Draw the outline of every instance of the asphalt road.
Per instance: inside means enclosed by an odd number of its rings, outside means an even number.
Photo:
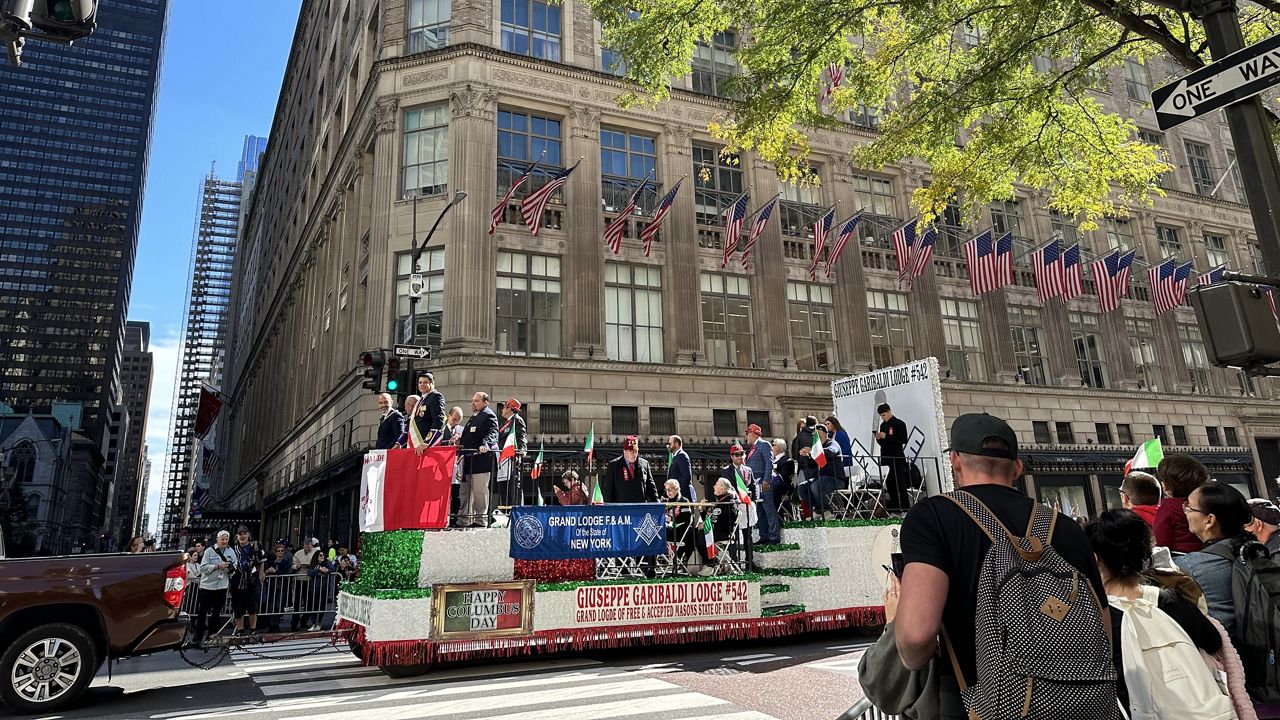
[[[299,640],[254,648],[258,656],[238,650],[210,669],[191,667],[175,652],[117,662],[109,677],[105,666],[80,704],[52,718],[179,720],[236,718],[240,720],[376,718],[380,720],[480,720],[590,720],[627,717],[712,718],[723,720],[832,720],[861,697],[856,678],[856,663],[870,638],[850,632],[833,632],[773,641],[736,642],[600,652],[445,666],[419,677],[394,679],[363,665],[349,653],[322,640]],[[195,651],[185,657],[194,662],[218,660],[218,654]]]

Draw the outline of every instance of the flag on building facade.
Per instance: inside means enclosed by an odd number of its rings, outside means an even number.
[[[191,512],[192,514],[201,512],[208,507],[212,498],[210,493],[201,485],[195,484],[192,491]]]
[[[829,250],[825,270],[825,276],[830,278],[834,267],[842,255],[846,247],[852,238],[863,216],[861,210],[840,225],[833,247]]]
[[[640,185],[629,197],[627,202],[619,211],[618,216],[605,227],[604,238],[614,255],[619,254],[623,236],[630,218],[637,206],[639,196],[649,183],[647,175]]]
[[[361,532],[374,532],[404,529],[438,529],[447,527],[451,486],[456,457],[456,447],[449,446],[426,449],[422,454],[409,449],[377,450],[366,453],[363,463],[360,487],[359,523]]]
[[[825,77],[822,99],[824,101],[830,98],[841,85],[845,73],[843,63],[832,63],[826,67],[824,71]]]
[[[993,232],[989,230],[974,237],[963,246],[963,250],[969,270],[971,290],[975,296],[987,293],[1012,283],[1012,234],[1006,233],[993,242],[992,238]]]
[[[758,239],[763,232],[782,193],[778,194],[756,213],[755,219],[749,232],[747,241],[743,249],[741,260],[744,269],[749,269],[749,257]]]
[[[912,219],[894,231],[891,236],[891,243],[897,257],[899,279],[899,283],[905,281],[912,271],[916,241],[916,231],[917,219]]]
[[[196,416],[193,431],[196,438],[203,438],[211,428],[224,404],[218,392],[211,387],[202,383],[200,390]]]
[[[1157,315],[1162,315],[1179,306],[1184,302],[1192,265],[1190,262],[1179,265],[1175,258],[1166,258],[1160,263],[1152,267],[1148,272],[1152,298]]]
[[[645,257],[650,257],[653,239],[658,232],[660,225],[669,213],[680,186],[683,181],[683,177],[666,194],[659,203],[652,219],[640,233]]]
[[[202,453],[201,472],[203,476],[210,476],[216,474],[223,464],[223,458],[209,447],[202,446]]]
[[[530,473],[531,479],[535,480],[535,481],[539,479],[542,471],[544,460],[544,443],[540,444],[539,452],[535,460]]]
[[[1157,467],[1163,458],[1162,445],[1161,439],[1157,438],[1144,442],[1138,449],[1133,458],[1125,464],[1124,471],[1126,475],[1133,469],[1145,469]]]
[[[552,196],[564,185],[571,174],[578,166],[580,161],[572,166],[561,171],[551,178],[542,187],[526,196],[521,202],[520,209],[523,220],[533,236],[537,237],[542,224],[545,209]]]
[[[722,269],[726,267],[737,247],[741,230],[745,220],[749,197],[747,193],[742,193],[734,203],[725,210],[724,215],[725,222],[723,244]]]
[[[1055,238],[1047,244],[1032,252],[1030,256],[1030,263],[1037,289],[1037,295],[1042,304],[1051,298],[1056,297],[1062,294],[1062,273],[1061,254],[1058,242]]]
[[[491,222],[487,233],[492,236],[498,226],[501,222],[505,215],[507,205],[516,191],[530,176],[539,163],[539,161],[535,161],[520,175],[514,180],[511,186],[502,197],[500,201],[493,209],[491,213]]]
[[[1226,264],[1221,264],[1208,272],[1197,276],[1196,285],[1210,285],[1219,282],[1226,268]]]
[[[914,280],[922,276],[931,263],[937,240],[937,233],[936,228],[931,227],[918,238],[913,260],[913,266],[909,277],[910,285],[914,285]]]
[[[1084,293],[1083,278],[1083,270],[1079,245],[1077,242],[1063,251],[1060,258],[1062,290],[1060,297],[1064,303]]]
[[[812,226],[814,236],[813,247],[813,255],[808,274],[810,281],[816,280],[816,274],[826,242],[830,234],[834,220],[835,207],[834,205],[816,219]]]
[[[1121,299],[1128,293],[1131,267],[1137,251],[1130,251],[1122,255],[1117,249],[1092,263],[1092,271],[1098,297],[1100,309],[1104,313],[1113,311],[1119,307]]]
[[[594,423],[592,423],[589,432],[589,434],[585,442],[584,451],[587,455],[587,460],[589,465],[593,462],[594,454]]]

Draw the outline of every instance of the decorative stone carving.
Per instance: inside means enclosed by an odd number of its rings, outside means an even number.
[[[490,120],[494,119],[497,94],[492,88],[485,86],[477,86],[469,83],[464,86],[453,89],[450,93],[450,102],[451,114],[453,118],[473,117],[484,120]]]
[[[557,93],[564,96],[572,96],[575,92],[572,84],[555,80],[550,78],[523,74],[500,68],[493,68],[490,77],[494,82],[508,84],[527,91],[532,90],[545,90]]]
[[[344,188],[339,188],[335,194],[335,198],[330,210],[329,216],[330,220],[335,220],[339,215],[345,211],[345,198],[346,192]]]
[[[694,131],[693,129],[685,126],[668,124],[664,126],[664,132],[667,139],[669,152],[679,155],[687,156],[691,156],[691,141]]]
[[[449,68],[445,66],[415,73],[404,76],[401,81],[402,87],[406,88],[410,88],[434,82],[438,82],[447,79],[449,75]]]
[[[850,157],[846,154],[837,154],[832,156],[831,165],[834,177],[839,180],[845,181],[849,181],[855,169],[855,167]]]
[[[373,123],[377,132],[382,133],[394,132],[396,125],[399,102],[398,97],[392,96],[378,100],[374,108]]]
[[[570,108],[569,114],[572,120],[571,136],[591,140],[599,138],[599,127],[602,110],[598,108],[587,106],[575,106]]]

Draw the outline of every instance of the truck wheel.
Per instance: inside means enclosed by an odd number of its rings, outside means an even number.
[[[427,673],[431,668],[430,663],[425,664],[403,665],[383,665],[378,667],[382,672],[392,678],[406,678],[419,676]]]
[[[93,640],[81,627],[65,623],[49,623],[30,630],[13,641],[0,657],[0,699],[16,712],[29,714],[54,712],[79,698],[90,683],[99,664]]]

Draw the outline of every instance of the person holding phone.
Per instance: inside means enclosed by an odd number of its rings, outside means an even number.
[[[909,472],[905,458],[905,451],[908,435],[908,430],[905,423],[894,415],[889,404],[883,403],[877,407],[877,412],[881,419],[879,429],[874,435],[880,449],[880,464],[888,468],[884,484],[888,497],[888,505],[890,509],[900,510],[907,507],[907,494],[906,490],[909,480]]]

